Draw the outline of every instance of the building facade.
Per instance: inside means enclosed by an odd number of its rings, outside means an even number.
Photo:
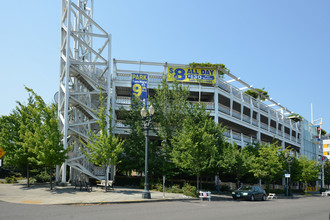
[[[326,134],[322,139],[323,152],[323,156],[327,157],[328,161],[330,158],[330,134]]]
[[[117,117],[120,107],[130,108],[133,89],[132,86],[132,74],[144,74],[148,75],[147,90],[149,97],[154,94],[153,90],[158,87],[163,77],[166,77],[171,84],[171,73],[177,74],[177,80],[189,88],[190,92],[189,100],[193,102],[200,102],[204,103],[216,122],[226,126],[227,130],[224,135],[229,142],[235,142],[242,148],[247,145],[255,142],[264,143],[271,143],[276,141],[278,145],[295,150],[300,155],[305,155],[309,159],[317,160],[322,153],[322,149],[319,149],[317,142],[317,129],[314,125],[303,118],[296,121],[292,119],[294,113],[271,98],[256,99],[244,92],[248,89],[255,90],[252,86],[248,84],[221,67],[213,68],[216,73],[215,78],[203,80],[207,71],[211,72],[212,68],[192,68],[188,65],[134,61],[117,60],[113,59],[112,103],[116,130],[117,133],[123,134],[127,133],[129,128],[126,127],[121,119]],[[198,77],[200,77],[200,80],[191,80]]]

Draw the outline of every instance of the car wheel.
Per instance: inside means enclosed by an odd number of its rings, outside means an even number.
[[[237,200],[237,198],[233,197],[234,200]]]
[[[262,197],[262,201],[265,201],[266,199],[266,195],[263,195]]]
[[[255,201],[255,198],[253,194],[251,197],[251,201]]]

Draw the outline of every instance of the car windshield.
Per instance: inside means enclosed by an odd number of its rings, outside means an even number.
[[[238,189],[240,190],[251,190],[252,188],[252,186],[243,186]]]

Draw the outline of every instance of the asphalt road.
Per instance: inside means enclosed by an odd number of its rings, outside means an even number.
[[[129,203],[105,205],[86,205],[82,206],[68,205],[42,205],[20,204],[0,202],[0,220],[22,219],[27,220],[50,219],[54,219],[58,220],[67,219],[73,220],[77,219],[81,220],[88,219],[117,219],[121,220],[130,219],[187,219],[191,220],[196,219],[200,220],[203,219],[264,219],[270,220],[275,219],[285,219],[328,220],[330,211],[330,197],[308,197],[310,198],[288,199],[281,199],[263,202],[259,201],[252,202],[250,201],[205,201],[201,202],[196,200],[194,201],[153,202],[143,203]]]

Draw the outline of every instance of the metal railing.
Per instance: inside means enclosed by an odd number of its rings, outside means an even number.
[[[130,105],[131,103],[131,97],[119,96],[117,96],[116,99],[116,104],[123,104]]]
[[[268,124],[266,124],[262,122],[260,122],[260,127],[265,130],[268,130]]]
[[[218,103],[218,110],[229,115],[230,113],[230,107],[226,106],[222,104]]]
[[[231,91],[231,86],[225,82],[220,80],[219,80],[217,84],[219,87],[220,88],[224,91],[228,93],[232,92]]]
[[[243,135],[243,141],[249,143],[251,143],[251,137],[246,135]]]
[[[252,118],[252,123],[254,126],[258,126],[258,120],[254,118]]]
[[[249,103],[250,105],[251,97],[250,96],[244,93],[242,93],[244,102]]]
[[[232,130],[232,135],[233,139],[241,141],[241,133],[240,133],[233,131]]]
[[[223,136],[230,138],[230,130],[226,130],[228,131],[223,132]]]
[[[248,116],[244,114],[243,115],[243,121],[250,123],[250,118],[251,120],[250,116]]]
[[[268,113],[269,107],[266,105],[262,103],[260,103],[260,109],[265,112]]]
[[[274,133],[275,135],[276,133],[276,128],[272,127],[271,125],[270,127],[270,132]]]
[[[241,99],[241,91],[233,87],[232,88],[232,94],[236,97],[240,99]]]
[[[241,113],[240,112],[233,109],[232,110],[232,116],[238,119],[241,119]]]

